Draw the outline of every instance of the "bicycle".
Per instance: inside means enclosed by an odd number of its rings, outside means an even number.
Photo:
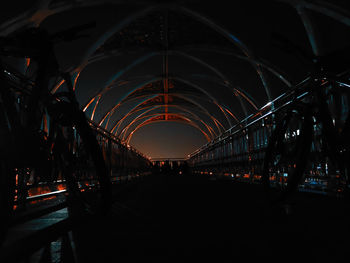
[[[323,160],[314,160],[323,164],[326,168],[328,178],[332,177],[332,181],[336,176],[338,181],[342,181],[342,185],[338,185],[336,191],[342,192],[346,199],[350,189],[349,167],[350,141],[348,137],[350,133],[350,117],[349,110],[344,105],[340,106],[339,101],[344,100],[350,103],[350,85],[348,72],[336,72],[333,67],[334,56],[330,55],[326,57],[313,59],[314,70],[302,85],[294,89],[292,100],[275,113],[277,117],[275,128],[271,134],[265,154],[262,170],[262,182],[269,201],[272,205],[288,210],[288,203],[297,191],[305,176],[306,170],[311,170],[310,163],[310,153],[321,152],[321,157],[315,157]]]
[[[26,186],[30,177],[49,183],[60,180],[65,182],[67,190],[67,198],[68,206],[80,207],[84,212],[95,214],[107,211],[111,205],[111,185],[103,155],[95,135],[83,112],[80,108],[73,87],[70,74],[60,72],[57,60],[54,53],[53,44],[56,40],[69,41],[81,37],[77,33],[91,27],[91,23],[73,28],[51,35],[45,30],[41,28],[31,28],[7,37],[0,39],[0,55],[4,58],[10,57],[30,58],[36,66],[34,80],[29,79],[18,72],[0,59],[0,132],[1,136],[0,153],[0,208],[4,222],[0,230],[0,241],[3,241],[13,213],[14,203],[26,198],[28,190]],[[52,94],[49,89],[53,79],[60,76],[65,80],[66,90]],[[20,183],[25,189],[19,188]],[[21,176],[22,171],[26,173]]]

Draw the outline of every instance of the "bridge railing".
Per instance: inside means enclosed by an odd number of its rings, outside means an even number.
[[[192,172],[196,174],[213,175],[251,183],[260,183],[262,167],[266,148],[268,144],[270,136],[276,124],[290,104],[299,101],[307,101],[311,95],[302,87],[306,86],[308,79],[305,79],[293,89],[283,94],[264,106],[255,113],[249,116],[210,142],[204,145],[191,154],[187,160]],[[317,146],[321,138],[318,136],[314,136],[311,149],[310,164],[306,174],[304,183],[300,186],[301,190],[329,194],[341,192],[343,182],[340,181],[339,171],[330,172],[329,168],[330,166],[329,159],[322,157],[322,150]],[[350,97],[348,93],[342,93],[341,98],[340,112],[337,117],[344,120],[348,111],[343,109],[348,109],[350,104]],[[320,133],[321,127],[316,123],[313,128],[316,135]],[[300,131],[296,130],[290,136],[298,136]],[[337,103],[330,98],[329,104]],[[330,88],[330,83],[324,88]]]
[[[113,183],[130,181],[141,176],[149,174],[153,163],[143,154],[131,146],[124,144],[114,135],[93,122],[89,122],[101,147],[105,161]],[[29,202],[36,202],[40,200],[56,198],[56,197],[65,193],[66,186],[64,177],[60,171],[52,171],[56,167],[49,167],[46,163],[42,165],[49,169],[39,175],[33,167],[15,169],[16,183],[15,208],[26,205]],[[31,82],[20,73],[13,69],[11,72],[7,71],[3,80],[7,82],[13,91],[19,111],[24,107],[26,96],[31,94],[33,83]],[[80,147],[81,141],[78,134],[72,129],[67,128],[66,132],[70,134],[69,138],[72,139],[71,145],[75,148],[78,158],[83,159],[83,154],[79,154],[80,149],[85,147]],[[46,111],[41,115],[42,133],[48,134],[50,130],[50,116]],[[92,187],[96,178],[94,180],[92,174],[85,177],[90,178],[82,183]],[[88,174],[88,170],[91,164],[83,160],[80,164],[88,164],[83,170]]]

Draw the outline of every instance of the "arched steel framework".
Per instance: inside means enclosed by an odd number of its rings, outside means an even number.
[[[134,13],[116,24],[109,30],[104,33],[102,37],[97,40],[88,50],[79,66],[75,67],[73,79],[76,83],[82,68],[87,64],[92,54],[108,39],[115,33],[130,23],[138,18],[146,15],[158,10],[169,9],[185,14],[197,20],[206,25],[225,37],[241,50],[245,55],[247,61],[251,63],[257,72],[262,82],[270,102],[271,100],[271,94],[264,75],[260,68],[265,64],[258,62],[260,61],[246,45],[235,36],[206,17],[185,7],[171,4],[161,4],[145,8],[145,9]],[[317,35],[315,30],[316,26],[308,15],[307,10],[311,10],[332,18],[350,27],[350,14],[346,11],[323,1],[312,2],[300,0],[277,0],[275,1],[282,2],[292,5],[298,13],[304,25],[312,49],[315,56],[322,56],[322,44]],[[105,3],[113,3],[110,1],[97,1],[93,0],[85,1],[78,1],[70,4],[59,2],[51,5],[52,0],[43,0],[30,10],[8,21],[0,26],[0,35],[6,35],[22,27],[30,25],[34,26],[38,26],[49,16],[65,11],[80,7],[86,6],[99,5]],[[280,75],[280,79],[289,86],[284,76]],[[95,110],[101,97],[96,98]],[[237,54],[236,57],[245,58],[245,57]],[[275,71],[273,68],[269,67],[271,72]],[[228,111],[224,107],[223,112]]]
[[[99,125],[101,125],[106,121],[105,126],[106,128],[108,124],[108,120],[112,115],[118,107],[122,106],[122,104],[128,101],[128,97],[137,91],[144,88],[145,85],[153,83],[162,80],[162,76],[158,77],[155,77],[138,85],[132,89],[115,104],[112,108],[108,109],[106,113],[103,116],[98,122]],[[176,80],[185,84],[199,91],[208,97],[210,102],[214,103],[220,110],[222,112],[224,112],[220,104],[214,97],[214,96],[209,93],[198,85],[192,82],[181,77],[173,76],[169,76],[169,80],[170,79]],[[96,109],[97,105],[100,100],[102,95],[98,94],[90,99],[86,105],[85,104],[84,111],[95,101],[94,108],[92,112],[91,118],[93,121],[93,116]],[[238,122],[238,118],[231,112],[231,116]],[[111,85],[108,90],[112,90],[111,89],[116,86]],[[223,115],[228,118],[226,113]],[[229,123],[231,127],[231,122],[229,122]],[[253,108],[256,109],[256,106]]]
[[[182,97],[185,97],[184,95],[189,95],[189,96],[199,98],[197,99],[202,100],[216,105],[221,111],[225,111],[226,112],[238,123],[240,123],[238,119],[226,106],[222,106],[217,104],[209,99],[205,98],[202,97],[197,94],[191,93],[185,93],[185,94],[183,92],[179,93],[172,93],[168,95],[184,98]],[[129,99],[124,100],[123,103],[126,103],[132,100],[137,100],[135,99],[143,98],[148,96],[150,95],[138,95],[140,96],[136,96]],[[149,93],[151,94],[155,94],[162,95],[161,93]],[[187,98],[187,96],[186,97]]]
[[[165,113],[159,113],[161,114],[156,114],[156,115],[147,119],[132,130],[129,134],[125,140],[125,142],[129,145],[131,139],[134,133],[141,128],[152,123],[161,122],[165,120],[160,120],[156,118],[158,117],[165,116]],[[180,115],[174,114],[170,114],[168,115],[173,116],[177,117],[173,119],[170,118],[165,121],[176,122],[184,123],[190,125],[198,130],[204,135],[208,142],[210,141],[210,137],[197,125],[194,122],[187,118]]]
[[[226,129],[221,122],[217,121],[219,120],[212,115],[214,114],[209,114],[209,111],[205,111],[205,112],[201,109],[197,107],[196,106],[196,111],[198,111],[211,119],[216,127],[219,133],[226,130]],[[140,108],[138,107],[127,112],[126,115],[123,116],[126,118],[122,118],[120,121],[120,125],[127,117],[129,117],[134,113],[137,111],[143,111],[141,110],[146,109],[150,106],[146,106]],[[174,94],[174,93],[170,95],[173,96],[185,99],[186,101],[190,101],[189,100],[188,98],[183,96],[183,94]],[[131,99],[133,100],[139,99],[142,98],[146,98],[150,96],[148,95],[144,95],[137,97]],[[174,104],[162,104],[162,107],[170,107],[174,106]],[[225,108],[225,110],[229,113],[227,114],[232,114],[230,111]],[[160,93],[154,95],[162,96],[164,94],[158,94]],[[193,101],[193,100],[191,100],[191,102],[194,106]],[[234,115],[231,117],[235,117]],[[201,99],[200,96],[199,99]]]
[[[170,108],[175,107],[185,112],[177,112],[176,114],[183,116],[185,116],[189,119],[194,123],[197,121],[204,126],[211,136],[210,135],[210,139],[214,139],[217,135],[209,125],[207,124],[191,111],[188,110],[180,106],[176,105],[169,105]],[[129,130],[132,125],[145,118],[146,118],[160,114],[164,114],[162,113],[156,113],[145,115],[158,108],[161,108],[166,106],[164,105],[160,105],[158,106],[152,107],[151,109],[147,110],[133,119],[128,125],[124,127],[122,131],[120,132],[119,136],[122,140],[123,141],[127,135]],[[198,127],[200,127],[199,124]],[[171,114],[173,113],[168,113]]]
[[[127,117],[128,117],[136,111],[140,109],[145,109],[145,107],[141,107],[145,104],[158,97],[157,95],[153,95],[143,100],[135,106],[126,114],[119,120],[114,123],[110,131],[114,133],[118,134],[118,130],[121,125]],[[219,125],[225,129],[221,122],[215,118],[212,114],[201,105],[195,101],[189,98],[179,95],[176,96],[179,97],[184,100],[191,103],[191,104],[195,106],[199,109],[211,119],[215,124],[220,133],[221,129],[219,127]]]
[[[169,52],[168,50],[169,54],[173,54],[185,57],[202,65],[210,70],[218,76],[223,82],[228,87],[233,89],[234,94],[239,94],[238,98],[245,115],[248,115],[248,112],[241,98],[241,97],[245,99],[254,109],[257,109],[256,102],[252,101],[251,96],[244,91],[237,87],[233,87],[230,83],[227,77],[221,72],[219,70],[200,59],[196,57],[180,51],[173,50]],[[154,56],[158,55],[162,55],[162,52],[151,52],[139,58],[131,63],[125,68],[119,71],[107,81],[103,87],[98,90],[95,94],[91,96],[87,103],[84,105],[83,109],[86,110],[87,106],[91,104],[95,99],[95,105],[97,105],[102,95],[109,91],[114,82],[126,72],[135,66],[145,61]],[[226,114],[226,118],[232,127],[232,124]],[[204,93],[210,94],[202,89]]]

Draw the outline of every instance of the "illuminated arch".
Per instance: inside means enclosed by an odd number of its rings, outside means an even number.
[[[112,108],[108,109],[106,113],[103,116],[98,122],[99,126],[103,124],[108,117],[109,119],[118,107],[122,106],[122,104],[128,101],[127,98],[135,92],[139,90],[144,88],[144,86],[162,80],[162,77],[154,77],[138,85],[132,89],[117,102]],[[207,91],[191,81],[185,79],[181,77],[173,76],[169,76],[169,80],[170,79],[176,80],[190,86],[195,89],[198,90],[207,96],[220,110],[224,115],[227,120],[228,117],[218,101]],[[97,105],[101,98],[102,94],[98,94],[90,98],[84,109],[85,112],[89,106],[94,102],[95,102],[94,108],[91,115],[91,120],[93,120],[93,116],[96,109]],[[231,116],[235,119],[236,122],[239,122],[238,118],[231,112]],[[110,90],[115,86],[110,86],[108,90]],[[107,126],[108,124],[108,119],[104,125]],[[256,110],[257,108],[254,103],[254,109]],[[229,125],[232,126],[232,124],[229,120]]]
[[[126,142],[129,146],[129,143],[134,133],[141,128],[152,123],[160,122],[164,122],[166,121],[157,119],[157,117],[161,117],[165,115],[164,113],[160,113],[155,116],[151,117],[140,124],[131,131],[127,137],[124,142]],[[192,121],[189,119],[183,116],[175,114],[170,114],[176,117],[176,119],[171,119],[165,120],[168,122],[178,122],[187,124],[192,126],[198,130],[204,135],[208,142],[210,141],[210,137],[197,125]]]
[[[217,135],[212,127],[204,122],[201,118],[192,111],[189,110],[184,107],[177,105],[168,105],[169,108],[175,107],[190,114],[194,119],[198,121],[206,127],[210,134],[212,139],[216,137],[217,137]],[[160,105],[156,106],[149,106],[149,109],[139,114],[127,125],[123,128],[119,135],[120,138],[123,134],[126,134],[128,130],[131,126],[142,118],[145,118],[145,114],[146,114],[156,109],[164,107],[164,105]]]
[[[131,109],[119,120],[114,123],[110,131],[112,133],[119,134],[118,131],[119,128],[126,118],[136,111],[138,111],[142,105],[159,96],[157,95],[153,95],[143,100]],[[212,120],[215,124],[217,128],[220,133],[222,132],[220,125],[225,131],[225,127],[221,124],[221,122],[215,118],[212,114],[210,114],[208,110],[195,101],[180,95],[181,96],[177,96],[180,97],[184,100],[189,102],[194,105],[199,109]],[[142,108],[140,109],[144,109],[146,108]]]
[[[256,110],[258,109],[256,104],[246,92],[237,87],[233,87],[227,77],[221,72],[216,68],[210,65],[197,57],[188,54],[181,51],[173,50],[168,50],[169,54],[173,54],[177,55],[182,56],[198,63],[206,68],[210,70],[220,78],[221,78],[227,87],[232,88],[234,93],[239,95],[238,98],[245,115],[248,115],[248,112],[241,98],[243,98]],[[135,66],[157,55],[162,55],[161,51],[158,52],[151,52],[137,59],[131,63],[125,68],[119,71],[106,81],[105,85],[101,88],[93,95],[89,99],[83,107],[84,111],[94,100],[96,107],[102,95],[109,91],[111,88],[113,83],[126,72]],[[227,116],[225,116],[230,124],[231,127],[232,124]]]

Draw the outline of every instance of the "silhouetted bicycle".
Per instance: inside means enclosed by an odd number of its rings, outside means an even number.
[[[291,100],[281,111],[276,113],[276,126],[270,137],[263,164],[262,181],[268,197],[272,204],[282,206],[286,204],[288,200],[297,190],[299,185],[303,182],[309,163],[311,150],[318,147],[324,158],[328,158],[327,166],[329,177],[338,177],[344,184],[338,189],[346,196],[349,192],[350,130],[350,119],[348,106],[350,102],[350,84],[348,72],[336,74],[331,63],[326,63],[332,60],[336,62],[335,56],[320,58],[313,58],[315,70],[302,85],[293,91],[294,96]],[[338,59],[339,63],[344,60]],[[349,53],[344,52],[343,56]],[[341,105],[341,101],[346,102]]]
[[[73,87],[70,74],[60,72],[53,48],[53,44],[60,40],[68,41],[81,37],[77,34],[82,30],[89,28],[90,24],[62,31],[51,36],[43,28],[31,28],[7,37],[0,39],[0,54],[2,58],[0,66],[0,158],[0,206],[2,222],[0,235],[0,242],[4,237],[13,212],[15,202],[19,203],[22,199],[26,199],[27,193],[26,185],[29,179],[44,181],[51,185],[59,180],[65,183],[67,191],[68,203],[81,208],[90,213],[97,213],[108,210],[111,200],[111,184],[101,150],[95,135],[77,101]],[[33,81],[15,71],[5,60],[9,57],[29,58],[35,67]],[[50,87],[54,85],[53,79],[61,76],[65,81],[65,90],[51,94]]]

